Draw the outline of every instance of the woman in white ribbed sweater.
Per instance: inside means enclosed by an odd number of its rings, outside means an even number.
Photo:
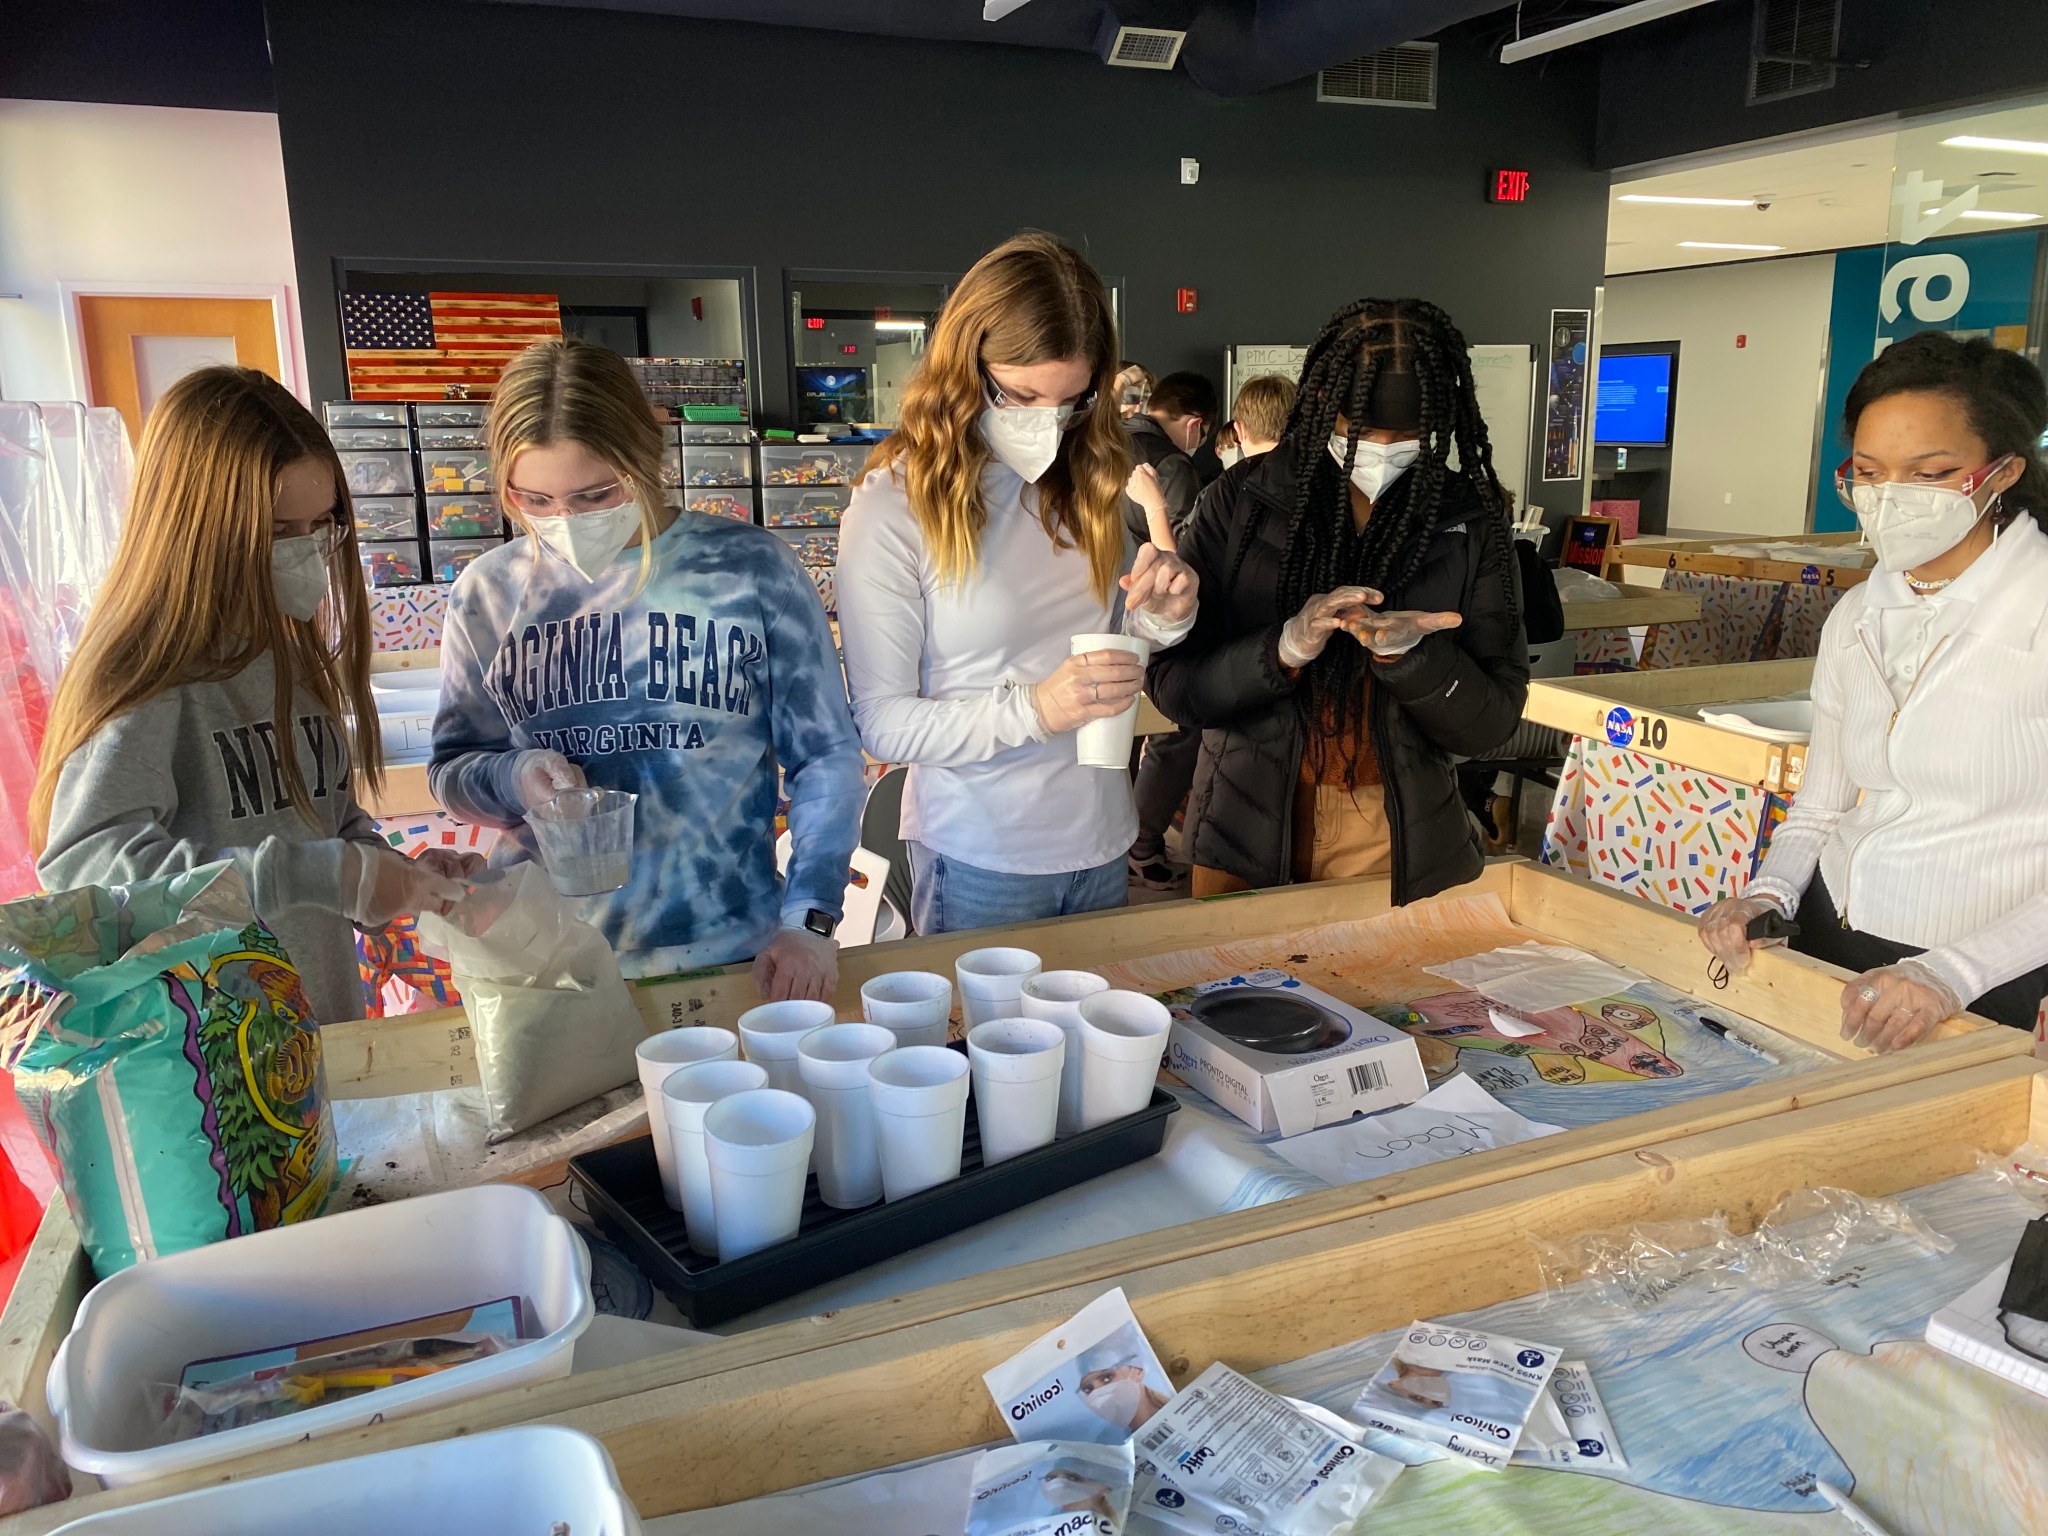
[[[2048,534],[2048,478],[2035,449],[2048,423],[2048,389],[2033,364],[1986,341],[1927,331],[1895,344],[1861,372],[1844,413],[1854,452],[1838,473],[1838,488],[1873,546],[1879,569],[1842,599],[1823,629],[1814,677],[1815,724],[1802,787],[1746,896],[1716,905],[1702,921],[1702,941],[1734,971],[1747,965],[1752,925],[1773,912],[1796,920],[1795,948],[1859,973],[1842,994],[1842,1036],[1879,1051],[1903,1048],[1964,1007],[2015,1027],[2033,1027],[2048,983]]]

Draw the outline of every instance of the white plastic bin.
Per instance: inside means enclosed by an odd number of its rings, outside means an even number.
[[[60,1527],[55,1536],[360,1536],[540,1536],[564,1527],[575,1536],[638,1536],[642,1528],[602,1444],[581,1432],[557,1426],[529,1425],[394,1450],[210,1488],[84,1518]]]
[[[588,1253],[580,1238],[537,1191],[514,1185],[484,1185],[335,1215],[145,1262],[108,1278],[88,1293],[50,1368],[45,1392],[68,1464],[114,1485],[132,1484],[322,1435],[569,1373],[575,1342],[594,1316]],[[529,1301],[535,1337],[483,1361],[261,1423],[168,1445],[158,1443],[147,1387],[177,1382],[188,1363],[427,1317],[509,1296]]]

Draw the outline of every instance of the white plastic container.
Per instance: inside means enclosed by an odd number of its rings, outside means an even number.
[[[488,1185],[410,1199],[258,1233],[138,1264],[89,1291],[47,1374],[46,1395],[68,1464],[118,1487],[156,1478],[569,1373],[576,1341],[594,1316],[588,1253],[579,1237],[538,1192],[518,1185]],[[153,1383],[177,1383],[187,1364],[430,1316],[510,1296],[531,1302],[534,1337],[486,1360],[258,1424],[169,1445],[159,1444],[146,1389]]]
[[[566,1528],[576,1536],[639,1536],[642,1528],[602,1444],[578,1431],[551,1425],[528,1425],[379,1453],[222,1485],[87,1517],[62,1526],[56,1536],[326,1536],[495,1536]]]

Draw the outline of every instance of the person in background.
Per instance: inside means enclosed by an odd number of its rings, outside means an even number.
[[[1153,387],[1145,409],[1125,421],[1134,462],[1152,467],[1168,512],[1170,527],[1179,528],[1190,516],[1202,484],[1189,455],[1207,439],[1217,415],[1215,388],[1199,374],[1183,372],[1166,375]],[[1134,496],[1126,501],[1125,518],[1134,539],[1141,544],[1148,536],[1148,512],[1144,504]]]
[[[1109,404],[1117,371],[1114,324],[1103,282],[1077,252],[1044,234],[1022,234],[981,258],[948,299],[903,398],[900,427],[874,451],[844,518],[836,576],[846,669],[863,743],[877,760],[910,765],[901,826],[912,858],[914,927],[929,934],[1122,906],[1126,898],[1125,856],[1136,827],[1128,773],[1080,765],[1073,734],[1084,723],[1121,714],[1139,694],[1143,665],[1122,649],[1069,654],[1072,636],[1123,631],[1162,648],[1175,644],[1194,622],[1196,585],[1162,520],[1142,547],[1129,537],[1121,514],[1132,471],[1123,427]]]
[[[1113,384],[1119,419],[1129,420],[1143,411],[1156,380],[1152,372],[1140,364],[1126,360],[1121,365]]]
[[[326,432],[281,383],[255,370],[214,365],[180,378],[152,409],[142,437],[132,498],[114,560],[54,699],[29,815],[42,883],[49,890],[150,881],[230,859],[246,881],[256,911],[291,955],[319,1021],[351,1021],[366,1013],[352,924],[378,928],[403,915],[450,909],[482,861],[444,849],[407,859],[389,847],[355,797],[356,782],[381,785],[380,739],[370,681],[371,626],[342,468]]]
[[[2033,1028],[2048,984],[2048,821],[2041,798],[2048,751],[2048,480],[2036,448],[2048,423],[2048,389],[2034,364],[1987,341],[1926,331],[1894,344],[1862,370],[1846,401],[1845,426],[1854,451],[1837,472],[1837,491],[1859,520],[1879,567],[1835,606],[1822,632],[1813,679],[1814,726],[1802,786],[1745,896],[1712,907],[1701,924],[1702,942],[1733,972],[1748,966],[1750,924],[1771,914],[1796,920],[1795,948],[1859,974],[1843,991],[1841,1035],[1880,1052],[1908,1046],[1964,1007],[2014,1027]]]
[[[1228,471],[1186,531],[1186,557],[1204,584],[1204,604],[1184,645],[1152,658],[1147,685],[1168,717],[1207,732],[1186,819],[1195,894],[1356,875],[1390,874],[1394,901],[1405,903],[1475,877],[1482,863],[1476,831],[1459,796],[1452,760],[1492,750],[1515,730],[1529,675],[1507,526],[1463,338],[1442,310],[1421,300],[1369,300],[1346,307],[1327,323],[1308,352],[1297,400],[1278,448]]]
[[[1134,791],[1140,829],[1128,857],[1130,876],[1149,890],[1173,890],[1188,877],[1168,860],[1164,838],[1192,785],[1204,733],[1196,726],[1145,738]],[[1218,433],[1232,436],[1226,466],[1263,455],[1277,446],[1297,394],[1295,383],[1280,376],[1262,376],[1246,381],[1233,404],[1232,417]],[[1195,506],[1218,493],[1217,485],[1202,490]],[[1185,519],[1175,524],[1177,534]]]
[[[443,643],[443,690],[428,781],[437,799],[457,816],[508,831],[497,847],[513,859],[535,856],[524,813],[566,789],[587,785],[637,794],[631,877],[621,890],[585,900],[581,913],[606,935],[628,977],[660,975],[755,958],[754,980],[764,998],[828,998],[836,987],[838,922],[863,800],[862,762],[824,609],[789,545],[767,529],[669,506],[661,484],[662,439],[634,376],[612,351],[560,338],[534,344],[507,364],[493,395],[486,433],[503,505],[525,536],[484,554],[461,573],[452,592]],[[776,871],[778,772],[793,846],[786,882]]]

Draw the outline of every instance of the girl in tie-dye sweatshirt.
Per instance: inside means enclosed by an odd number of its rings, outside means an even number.
[[[829,996],[836,977],[836,947],[826,934],[839,918],[863,799],[862,760],[829,627],[814,588],[785,542],[766,529],[667,507],[660,483],[660,439],[635,381],[617,355],[576,341],[541,342],[508,366],[492,401],[489,436],[501,499],[527,535],[472,562],[455,585],[443,637],[443,687],[430,780],[436,799],[458,816],[509,831],[495,862],[534,854],[524,811],[579,782],[638,795],[632,875],[624,888],[579,904],[612,943],[627,975],[660,975],[758,956],[755,977],[767,997]],[[793,851],[785,883],[775,868],[777,769],[788,797]]]

